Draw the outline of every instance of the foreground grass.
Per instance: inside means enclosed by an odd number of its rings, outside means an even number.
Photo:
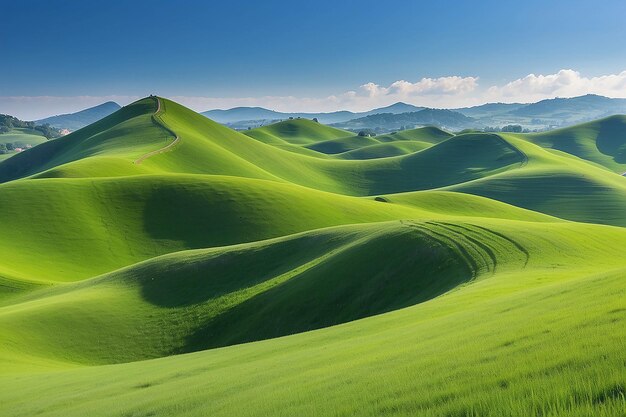
[[[430,416],[624,416],[625,408],[626,365],[623,354],[626,347],[624,270],[575,278],[571,273],[557,274],[549,268],[536,274],[512,273],[473,284],[425,304],[323,330],[278,339],[145,362],[45,373],[0,376],[0,397],[5,415],[126,416],[133,415],[176,416],[291,416],[295,415]]]

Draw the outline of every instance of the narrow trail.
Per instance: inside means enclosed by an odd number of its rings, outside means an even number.
[[[175,137],[174,141],[167,145],[161,148],[154,151],[149,152],[139,157],[139,158],[133,162],[138,165],[142,163],[146,159],[152,156],[166,152],[172,148],[180,141],[180,137],[172,130],[168,127],[165,124],[158,116],[161,110],[161,101],[159,97],[154,97],[157,102],[157,109],[152,116],[153,121],[162,128]]]

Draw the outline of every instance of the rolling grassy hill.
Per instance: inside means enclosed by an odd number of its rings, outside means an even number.
[[[40,132],[32,129],[22,128],[15,128],[6,133],[0,134],[0,143],[4,144],[11,143],[16,145],[19,147],[24,147],[27,145],[35,146],[42,143],[46,142],[48,139]]]
[[[0,167],[0,182],[33,175],[41,177],[75,177],[120,176],[151,173],[179,173],[227,175],[283,181],[328,191],[356,195],[370,195],[433,188],[480,177],[523,162],[523,154],[494,134],[472,134],[457,136],[420,152],[397,158],[345,161],[318,158],[275,147],[215,123],[173,102],[162,100],[164,111],[160,119],[178,134],[181,139],[172,152],[156,155],[139,164],[133,164],[141,155],[165,146],[173,140],[172,134],[155,121],[152,114],[155,109],[153,100],[147,99],[138,102],[86,128],[6,161]],[[314,142],[314,135],[341,137],[345,132],[302,119],[278,123],[272,127],[273,131],[285,135],[283,140],[298,143]],[[454,164],[459,172],[452,171],[443,163],[444,159],[449,164]],[[474,151],[468,158],[469,149]],[[141,132],[132,135],[127,132]]]
[[[626,226],[623,214],[626,207],[625,178],[609,171],[604,168],[563,152],[548,152],[534,144],[510,135],[502,135],[509,143],[513,144],[528,157],[528,162],[522,169],[512,170],[475,181],[455,185],[447,189],[471,193],[492,198],[522,207],[554,215],[571,220]]]
[[[0,134],[0,145],[5,145],[9,144],[13,145],[13,148],[5,153],[0,154],[0,161],[8,158],[16,154],[17,152],[13,150],[15,148],[21,148],[32,147],[45,142],[48,140],[41,132],[33,129],[23,128],[13,128],[7,132]]]
[[[626,254],[626,179],[620,176],[622,118],[614,118],[540,135],[470,133],[454,135],[432,127],[364,138],[305,119],[289,120],[242,133],[231,130],[169,100],[151,97],[138,101],[77,132],[33,148],[0,162],[0,401],[2,414],[9,416],[162,416],[422,415],[427,416],[623,416],[626,409],[626,370],[623,354],[626,343]]]
[[[621,174],[626,170],[626,116],[616,115],[603,119],[571,127],[543,133],[525,136],[531,141],[544,147],[559,150],[599,164]]]
[[[375,136],[363,136],[353,135],[319,141],[305,145],[306,148],[325,154],[343,154],[338,156],[343,159],[370,159],[401,155],[415,152],[426,148],[450,138],[453,135],[435,127],[425,127],[414,129],[406,130],[390,134]]]
[[[264,143],[287,143],[299,145],[315,143],[325,140],[329,140],[352,136],[351,132],[320,124],[308,119],[292,119],[243,132],[247,135]]]
[[[375,159],[410,154],[427,148],[433,145],[431,143],[411,140],[404,141],[399,141],[383,143],[378,142],[371,145],[359,147],[358,148],[343,152],[337,155],[338,158],[345,159],[354,159],[358,160],[367,159]]]

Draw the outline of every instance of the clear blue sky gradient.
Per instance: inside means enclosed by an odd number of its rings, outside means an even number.
[[[266,94],[318,95],[336,93],[370,81],[385,85],[399,79],[415,80],[448,75],[479,76],[486,83],[500,83],[532,73],[552,73],[562,68],[574,68],[588,75],[613,73],[626,70],[626,2],[622,0],[594,1],[341,1],[142,1],[1,1],[0,47],[3,57],[0,66],[0,96],[23,95],[74,95],[145,94],[154,90],[164,95],[246,96]]]

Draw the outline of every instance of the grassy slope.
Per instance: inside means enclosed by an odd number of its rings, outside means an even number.
[[[7,133],[0,134],[0,144],[12,143],[20,147],[24,147],[27,145],[35,146],[42,143],[46,142],[47,140],[41,133],[35,130],[23,128],[16,128]],[[0,154],[0,162],[16,154],[16,152],[10,152],[5,154]]]
[[[1,269],[11,275],[21,275],[30,279],[70,281],[101,273],[154,256],[172,251],[252,241],[327,226],[367,221],[377,221],[419,216],[422,212],[401,207],[389,207],[377,202],[338,196],[294,186],[228,177],[144,176],[117,179],[78,179],[38,180],[31,183],[17,182],[0,186],[0,197],[4,214],[0,220],[3,232],[0,240],[3,253],[11,253],[11,257],[3,261]],[[298,218],[289,215],[294,212],[302,214]],[[19,242],[20,251],[14,249]]]
[[[578,415],[623,415],[625,384],[619,354],[626,346],[623,325],[623,249],[626,238],[624,229],[566,222],[469,194],[418,190],[453,185],[450,189],[489,196],[567,218],[618,224],[623,221],[624,178],[569,155],[547,151],[513,135],[469,134],[448,138],[444,131],[429,149],[399,157],[349,161],[293,151],[295,146],[347,136],[345,132],[300,119],[268,127],[255,139],[221,126],[170,101],[161,99],[161,113],[155,121],[156,100],[146,98],[79,132],[0,163],[0,182],[35,174],[40,179],[24,179],[0,185],[0,202],[6,214],[0,221],[0,247],[5,255],[0,267],[0,346],[2,365],[0,399],[7,415],[175,415],[453,415]],[[71,370],[74,366],[124,362],[267,338],[323,327],[396,309],[401,310],[334,327],[289,337],[153,361]],[[159,123],[164,122],[181,139],[172,150],[133,164],[140,155],[170,144],[174,135]],[[416,132],[401,132],[390,142],[423,141]],[[339,195],[318,190],[365,196],[385,195],[377,200]],[[325,226],[358,224],[334,229],[312,231]]]
[[[353,135],[323,140],[303,145],[307,149],[313,150],[324,154],[335,155],[341,159],[371,159],[408,154],[421,150],[448,139],[454,135],[434,127],[425,127],[372,137],[364,137]],[[330,135],[325,131],[328,127],[321,125],[313,126],[308,129],[309,136],[320,137],[326,137]],[[285,147],[282,143],[275,141],[268,143],[294,150],[293,146]],[[295,120],[291,123],[308,125],[309,121]],[[278,130],[277,135],[282,138],[281,134]],[[287,136],[284,141],[291,141]],[[261,128],[262,129],[272,128],[271,127]],[[338,135],[341,133],[333,132]]]
[[[8,255],[0,267],[0,276],[15,277],[41,282],[58,281],[73,281],[99,274],[155,256],[174,251],[254,241],[328,226],[409,218],[446,218],[445,212],[437,213],[437,207],[426,201],[427,209],[421,209],[419,197],[411,207],[326,193],[286,184],[232,177],[170,175],[91,179],[53,179],[13,182],[0,186],[0,198],[4,214],[0,219],[0,250]],[[483,199],[481,204],[476,206],[466,203],[472,197],[461,194],[452,194],[447,205],[458,208],[454,215],[482,216],[491,205],[501,218],[543,221],[550,219],[539,214]]]
[[[433,144],[439,143],[452,137],[453,135],[436,127],[422,127],[420,128],[405,130],[389,134],[380,135],[375,138],[380,142],[411,141],[427,142]]]
[[[427,142],[415,141],[405,140],[407,141],[398,141],[387,143],[380,143],[368,146],[361,147],[353,150],[344,152],[336,156],[342,159],[373,159],[397,156],[404,155],[420,151],[430,147],[432,144]]]
[[[504,138],[527,155],[529,161],[523,168],[509,171],[478,180],[448,187],[452,190],[472,193],[567,219],[579,221],[626,226],[626,178],[612,173],[604,169],[563,152],[549,152],[535,145],[511,135],[503,135]]]
[[[276,123],[266,126],[249,130],[244,132],[248,136],[264,143],[275,144],[289,143],[291,144],[304,145],[331,139],[336,139],[344,137],[353,136],[352,132],[327,126],[307,119],[294,119]]]
[[[170,101],[162,99],[162,120],[180,136],[181,140],[173,151],[151,157],[140,165],[125,163],[134,160],[143,152],[167,145],[169,134],[151,121],[155,102],[146,99],[124,109],[83,130],[23,153],[0,164],[0,182],[42,171],[38,176],[53,177],[77,177],[116,176],[146,173],[184,173],[229,175],[291,182],[327,191],[356,195],[372,195],[440,187],[483,177],[509,168],[523,162],[519,151],[494,134],[471,134],[457,136],[418,153],[392,158],[347,161],[322,159],[292,152],[259,142],[211,121],[200,115]],[[295,120],[290,124],[318,129],[323,125],[303,120]],[[130,135],[129,131],[141,131],[142,135]],[[119,124],[109,128],[116,120]]]
[[[108,275],[74,284],[54,287],[9,300],[0,312],[0,345],[6,358],[31,353],[51,359],[88,363],[122,362],[279,336],[326,326],[408,306],[436,297],[463,283],[525,268],[528,275],[565,251],[576,258],[554,268],[581,271],[622,265],[621,247],[626,241],[626,231],[578,224],[556,223],[547,224],[479,219],[385,223],[328,229],[273,241],[171,254]],[[617,247],[608,251],[598,243],[609,238]],[[595,233],[597,238],[588,242],[580,236]],[[119,343],[131,337],[134,343]],[[595,265],[584,267],[592,258]],[[388,261],[381,264],[380,256]]]
[[[539,252],[532,252],[526,269],[519,271],[512,268],[421,305],[335,327],[280,339],[146,362],[41,374],[2,375],[2,404],[7,415],[128,415],[137,414],[194,416],[205,415],[373,415],[451,415],[512,416],[544,415],[565,416],[620,415],[624,412],[623,388],[626,383],[622,354],[625,345],[623,270],[593,275],[594,271],[619,265],[624,236],[622,230],[565,224],[554,228],[551,237],[522,224],[509,230],[525,248],[536,243]],[[613,250],[606,250],[605,238],[617,244]],[[551,263],[551,253],[558,253],[558,263]]]
[[[46,142],[47,140],[41,133],[35,130],[23,128],[15,128],[6,133],[0,134],[0,144],[12,143],[16,144],[20,147],[24,147],[26,145],[30,145],[35,146],[42,143]]]
[[[58,139],[44,143],[0,163],[0,182],[4,182],[43,172],[75,161],[79,164],[85,165],[85,160],[96,157],[101,158],[107,158],[113,165],[120,160],[125,161],[138,157],[144,153],[162,146],[171,140],[167,132],[155,125],[152,119],[152,114],[156,109],[156,102],[151,99],[143,99],[91,125]],[[123,164],[123,171],[109,170],[108,164],[101,164],[100,175],[111,175],[130,174],[134,172],[134,167],[130,165],[117,163],[118,170]],[[62,172],[53,173],[49,176],[64,176]],[[95,172],[89,172],[84,175],[89,176]],[[65,176],[71,176],[68,172]]]
[[[464,282],[506,267],[507,262],[524,263],[527,255],[508,239],[479,243],[492,235],[479,228],[469,231],[465,237],[441,223],[384,223],[309,232],[298,236],[231,247],[174,253],[109,275],[72,285],[59,286],[11,300],[0,314],[1,347],[16,356],[10,347],[19,346],[19,355],[34,351],[43,357],[90,363],[122,362],[279,336],[326,326],[414,304],[437,296]],[[380,263],[374,254],[386,256],[390,263]],[[119,342],[133,336],[133,345]],[[95,305],[90,302],[95,297],[101,300]]]
[[[375,138],[367,137],[363,137],[356,135],[351,136],[326,140],[314,143],[306,146],[308,149],[327,154],[336,154],[380,143]]]
[[[453,138],[419,153],[396,158],[387,158],[379,160],[353,161],[330,160],[310,157],[293,153],[251,140],[246,140],[245,136],[214,123],[179,106],[167,102],[170,110],[164,116],[164,120],[174,128],[183,138],[181,149],[185,142],[185,134],[176,122],[185,118],[186,124],[195,126],[216,145],[277,178],[302,185],[333,192],[356,195],[371,195],[436,187],[471,179],[479,178],[492,172],[496,172],[521,162],[521,156],[517,151],[494,135],[466,135]],[[169,159],[173,154],[166,154],[150,159],[155,163],[164,164],[157,158]],[[220,174],[224,173],[211,164],[204,172]],[[476,149],[471,158],[467,158],[468,149]],[[315,127],[320,125],[313,122],[307,122]],[[186,169],[184,165],[178,169]]]
[[[538,134],[520,136],[541,146],[566,152],[579,157],[602,165],[620,174],[626,171],[626,116],[612,116],[607,118],[586,123],[575,126]]]
[[[418,153],[392,158],[358,161],[329,160],[295,153],[256,141],[240,133],[231,130],[168,100],[162,100],[165,110],[161,118],[182,138],[175,151],[151,157],[139,166],[132,167],[136,172],[139,168],[153,172],[174,172],[228,175],[285,181],[326,191],[355,195],[372,195],[438,187],[478,178],[506,169],[522,162],[522,156],[516,149],[495,135],[487,134],[474,134],[457,136]],[[54,176],[64,176],[54,172],[61,170],[63,175],[70,172],[72,176],[82,176],[80,169],[72,169],[74,165],[53,169]],[[111,169],[98,168],[100,172],[110,175],[130,175],[130,168],[118,173]],[[92,171],[88,174],[94,177],[97,173]],[[322,126],[309,121],[309,125]],[[297,119],[294,124],[304,122]],[[84,164],[85,160],[76,162]]]

